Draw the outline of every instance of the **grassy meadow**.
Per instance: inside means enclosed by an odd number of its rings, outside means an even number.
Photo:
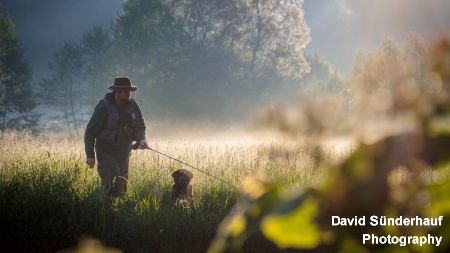
[[[64,137],[48,136],[35,136],[26,133],[10,132],[3,136],[0,155],[0,216],[2,248],[9,252],[12,248],[16,252],[54,252],[76,246],[80,238],[88,237],[97,239],[106,245],[127,252],[205,252],[220,222],[239,200],[241,181],[248,176],[259,177],[295,187],[315,184],[320,178],[321,170],[314,161],[314,150],[307,145],[240,141],[234,142],[184,142],[154,141],[149,143],[151,147],[195,166],[227,182],[235,187],[230,186],[190,168],[194,175],[192,182],[194,186],[195,206],[175,206],[171,200],[172,171],[183,166],[151,151],[133,151],[130,159],[128,192],[125,197],[111,201],[104,197],[96,168],[90,170],[85,163],[84,146],[80,139],[72,140]],[[256,235],[247,241],[243,248],[243,252],[273,252],[276,248],[260,235]],[[329,145],[325,150],[330,159],[339,159],[345,152],[339,153]]]

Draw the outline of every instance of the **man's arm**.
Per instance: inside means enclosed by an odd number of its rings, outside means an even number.
[[[95,142],[95,138],[100,131],[103,127],[104,121],[106,117],[106,107],[103,101],[100,101],[95,108],[94,112],[89,121],[86,128],[84,138],[85,146],[85,150],[87,158],[95,158],[94,148]]]
[[[139,106],[138,106],[136,102],[136,107],[138,115],[138,118],[136,127],[135,131],[135,136],[137,141],[141,141],[146,139],[145,136],[145,132],[146,128],[145,121],[142,115],[142,113]]]
[[[135,137],[136,139],[139,143],[139,148],[142,149],[148,148],[148,145],[146,141],[145,134],[146,127],[145,125],[145,121],[142,115],[142,113],[139,106],[138,106],[136,102],[136,107],[138,115],[137,125],[136,126],[135,133]]]

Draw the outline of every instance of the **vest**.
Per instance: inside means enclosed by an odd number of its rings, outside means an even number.
[[[138,123],[139,118],[138,107],[136,103],[133,99],[130,99],[128,109],[126,113],[126,118],[122,118],[117,107],[113,104],[106,98],[102,100],[106,108],[106,117],[103,129],[100,132],[96,138],[107,144],[118,145],[120,144],[120,141],[124,133],[128,136],[129,142],[131,142],[136,139],[136,127]]]

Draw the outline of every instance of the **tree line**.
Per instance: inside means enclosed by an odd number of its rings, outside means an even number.
[[[103,96],[115,76],[122,75],[130,76],[139,89],[136,95],[145,113],[153,119],[165,119],[196,120],[213,119],[219,123],[243,118],[252,112],[251,108],[275,100],[282,100],[295,93],[307,84],[325,78],[323,88],[330,83],[342,83],[340,77],[318,56],[305,56],[302,50],[310,41],[309,29],[304,20],[302,0],[290,1],[258,0],[209,1],[205,0],[130,0],[124,2],[123,11],[118,14],[110,28],[92,26],[79,41],[69,41],[56,51],[49,65],[50,73],[38,83],[34,89],[30,88],[30,71],[23,59],[18,47],[13,24],[8,15],[3,11],[2,20],[9,25],[11,32],[9,36],[17,53],[10,53],[17,63],[12,62],[2,55],[2,73],[13,67],[20,77],[15,79],[10,73],[1,79],[1,88],[11,93],[13,86],[20,91],[8,96],[3,92],[2,129],[31,127],[36,124],[39,117],[33,110],[38,104],[52,109],[51,118],[63,123],[70,135],[80,135],[95,105]],[[320,87],[312,89],[320,92]],[[21,104],[23,109],[14,104]]]

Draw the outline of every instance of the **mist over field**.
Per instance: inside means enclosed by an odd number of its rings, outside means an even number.
[[[344,87],[343,83],[348,79],[358,50],[367,51],[374,50],[386,36],[398,41],[402,40],[411,32],[415,32],[424,40],[431,40],[448,31],[450,22],[447,14],[450,9],[448,1],[379,1],[375,3],[362,3],[348,0],[332,1],[306,1],[302,4],[305,31],[297,31],[303,38],[298,43],[306,60],[296,59],[302,65],[296,76],[277,66],[273,69],[268,68],[267,61],[261,56],[266,53],[256,43],[256,38],[246,39],[240,35],[223,30],[220,36],[212,33],[222,17],[211,19],[215,14],[208,10],[208,5],[223,8],[214,1],[201,1],[191,8],[198,11],[186,17],[174,17],[180,25],[184,22],[184,31],[176,31],[176,26],[163,28],[164,20],[144,20],[141,16],[145,10],[151,16],[163,7],[152,4],[143,5],[139,13],[133,7],[135,1],[66,1],[20,1],[2,1],[5,10],[9,12],[16,27],[19,45],[23,48],[24,58],[30,65],[32,89],[36,91],[49,89],[49,96],[38,101],[37,111],[44,114],[39,122],[40,127],[56,117],[60,124],[66,125],[59,112],[64,107],[52,105],[48,100],[59,94],[51,90],[61,89],[61,84],[47,85],[55,75],[61,75],[62,63],[77,66],[71,73],[64,73],[63,79],[72,78],[80,96],[75,94],[82,108],[76,108],[78,115],[72,121],[86,122],[96,103],[101,99],[116,75],[128,75],[141,89],[134,95],[142,105],[144,114],[157,132],[178,121],[181,126],[216,128],[235,128],[242,125],[247,126],[269,104],[294,104],[299,98],[298,94],[313,90],[334,92]],[[224,36],[240,36],[241,49],[228,47]],[[246,58],[244,50],[254,50],[256,59]],[[71,58],[71,62],[64,62],[64,55],[58,59],[53,56],[58,52]],[[82,50],[77,54],[80,59],[70,56],[70,50]],[[240,19],[235,12],[231,20],[236,21]],[[197,37],[202,31],[207,31],[204,38]],[[123,25],[129,34],[120,33]],[[268,37],[264,43],[275,43]],[[279,45],[277,50],[290,50]],[[196,31],[192,30],[192,25],[197,26]],[[182,45],[185,51],[177,50]],[[252,69],[256,62],[259,68]],[[138,25],[146,27],[144,32]],[[120,43],[127,43],[127,49]],[[158,32],[164,37],[158,38]],[[187,0],[186,6],[192,4]],[[191,15],[208,15],[195,17]]]

